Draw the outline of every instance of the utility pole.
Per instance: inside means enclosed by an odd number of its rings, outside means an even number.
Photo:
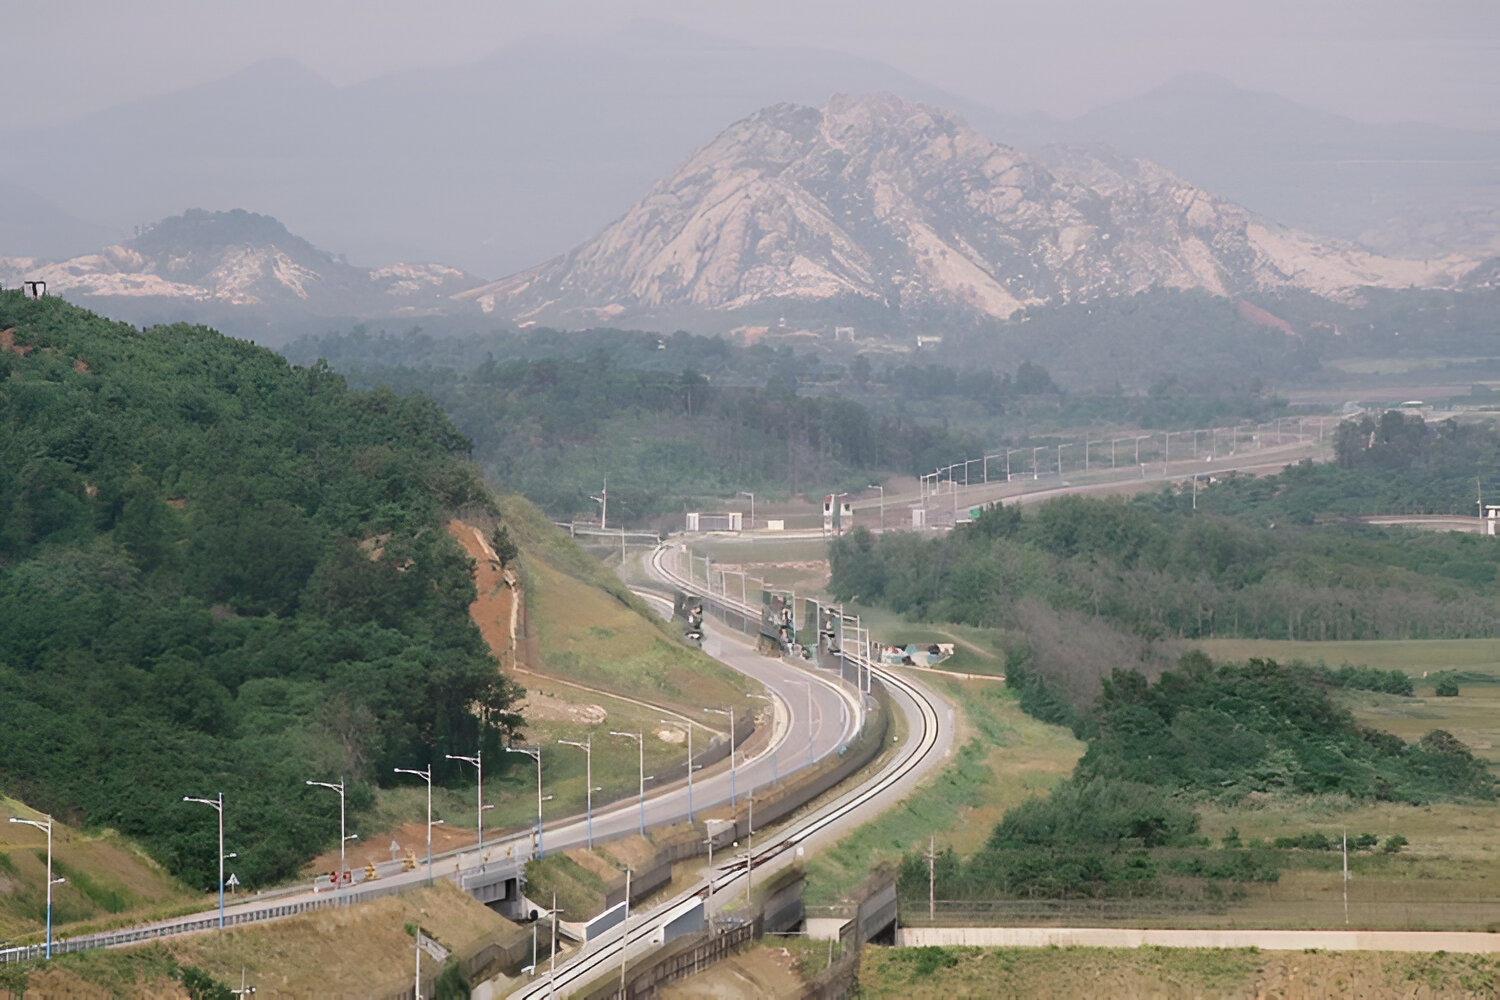
[[[588,733],[586,741],[557,740],[559,744],[572,746],[584,750],[586,757],[586,832],[588,849],[592,851],[594,844],[592,826],[592,792],[591,749],[592,733]]]
[[[557,948],[558,909],[556,905],[556,893],[554,890],[553,895],[551,912],[552,918],[552,933],[549,958],[549,983],[555,983],[555,960]]]
[[[600,495],[590,497],[601,504],[601,531],[607,530],[607,475],[603,480],[603,488]]]
[[[926,855],[929,867],[929,921],[933,921],[935,917],[935,836],[930,835],[929,842],[929,850]]]

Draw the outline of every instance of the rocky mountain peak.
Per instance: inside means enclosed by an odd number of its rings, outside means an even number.
[[[696,152],[597,238],[546,264],[468,293],[484,307],[516,318],[568,323],[650,321],[652,316],[797,303],[858,302],[908,319],[959,314],[1004,317],[1028,306],[1139,292],[1154,287],[1206,289],[1221,295],[1291,286],[1332,295],[1369,285],[1452,285],[1469,261],[1394,261],[1277,226],[1185,182],[1159,166],[1105,149],[1051,148],[1034,157],[992,142],[950,113],[883,94],[835,97],[821,109],[785,104],[768,107],[737,123]]]
[[[374,269],[359,268],[293,234],[277,219],[243,210],[217,211],[191,209],[147,227],[130,240],[62,261],[0,257],[0,279],[8,284],[35,279],[45,280],[51,293],[88,300],[158,300],[243,307],[290,307],[315,314],[377,315],[406,311],[433,311],[452,307],[449,296],[479,281],[458,269],[441,265],[402,263]]]

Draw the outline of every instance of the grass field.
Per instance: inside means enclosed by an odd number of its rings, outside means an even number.
[[[568,681],[620,695],[697,713],[701,706],[750,705],[747,692],[758,689],[754,683],[697,650],[675,641],[660,625],[594,587],[539,561],[526,565],[527,617],[538,639],[539,661],[525,666]]]
[[[1386,669],[1400,669],[1419,679],[1424,672],[1452,669],[1473,669],[1500,674],[1500,639],[1413,640],[1318,642],[1254,639],[1213,639],[1188,642],[1185,646],[1200,648],[1215,660],[1241,661],[1253,657],[1266,657],[1284,663],[1299,659],[1309,662],[1321,661],[1334,668],[1346,663]]]
[[[54,876],[65,875],[70,880],[54,889],[54,930],[74,934],[182,912],[202,903],[203,897],[180,884],[136,847],[112,832],[85,833],[54,821]],[[11,817],[39,820],[44,818],[13,799],[0,798],[0,940],[40,940],[45,929],[46,832],[27,825],[9,823]]]
[[[1493,997],[1500,978],[1500,960],[1493,956],[1370,952],[1270,952],[1251,949],[1174,949],[1147,947],[1132,949],[1064,948],[867,948],[862,957],[860,979],[861,996],[910,1000],[955,1000],[959,998],[1068,997],[1143,1000],[1153,998],[1288,997]]]
[[[869,628],[873,641],[897,645],[912,643],[954,643],[954,655],[940,664],[935,670],[1002,677],[1005,672],[1005,656],[1000,646],[1003,635],[995,630],[947,623],[913,623],[889,610],[850,604],[850,609],[858,613],[865,627]]]
[[[807,904],[832,905],[867,878],[873,867],[883,861],[896,861],[907,850],[926,849],[929,837],[935,837],[939,849],[951,846],[962,855],[979,848],[1006,810],[1029,798],[1041,794],[1070,773],[1083,747],[1063,729],[1043,724],[1021,713],[1012,694],[994,681],[960,681],[923,672],[922,677],[959,706],[962,723],[953,760],[901,804],[861,827],[807,863]]]
[[[828,581],[827,544],[820,538],[794,538],[779,540],[742,541],[727,537],[696,539],[680,558],[681,573],[687,575],[691,563],[693,579],[703,582],[705,572],[711,572],[714,590],[724,586],[732,596],[743,592],[750,598],[757,586],[756,579],[772,590],[811,595],[821,593]],[[742,589],[741,571],[748,577]],[[712,561],[705,569],[704,557]]]
[[[527,933],[450,885],[442,881],[436,886],[397,896],[261,925],[190,936],[135,948],[58,956],[48,968],[33,970],[27,996],[66,997],[72,1000],[188,996],[173,980],[175,965],[199,967],[221,983],[239,987],[242,968],[260,996],[304,997],[377,995],[410,986],[414,959],[413,940],[405,925],[419,923],[425,932],[449,948],[460,951],[488,938],[512,939]]]
[[[1341,691],[1336,696],[1363,724],[1394,733],[1410,743],[1433,729],[1443,729],[1453,734],[1494,767],[1500,766],[1500,639],[1333,642],[1328,643],[1257,640],[1213,640],[1197,644],[1215,659],[1241,660],[1258,655],[1284,663],[1299,659],[1310,662],[1321,661],[1335,668],[1345,663],[1404,671],[1414,680],[1414,698],[1359,691]],[[1458,697],[1435,697],[1436,674],[1455,671],[1461,692]]]

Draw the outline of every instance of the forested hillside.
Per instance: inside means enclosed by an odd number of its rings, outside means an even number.
[[[1209,801],[1265,803],[1276,797],[1324,796],[1322,801],[1428,803],[1436,801],[1492,802],[1496,788],[1485,764],[1449,733],[1436,728],[1409,744],[1394,735],[1361,726],[1328,695],[1329,673],[1257,659],[1244,663],[1216,663],[1193,651],[1152,684],[1134,670],[1116,670],[1091,705],[1073,714],[1074,731],[1088,740],[1088,749],[1067,781],[1007,812],[981,850],[965,860],[948,851],[934,869],[939,898],[1118,896],[1187,896],[1223,898],[1225,884],[1276,881],[1282,868],[1303,862],[1294,849],[1327,851],[1339,843],[1320,830],[1278,842],[1241,844],[1235,834],[1216,847],[1198,836],[1198,806]],[[902,893],[925,899],[928,872],[924,856],[907,853],[902,873]],[[1350,849],[1369,850],[1379,842],[1376,834],[1348,832]],[[1392,837],[1384,850],[1396,853],[1406,840]]]
[[[1147,504],[1073,497],[1048,501],[1024,516],[1015,507],[988,511],[972,524],[938,540],[903,534],[875,538],[858,532],[833,544],[831,589],[838,596],[883,604],[917,618],[990,626],[1013,625],[1019,604],[1028,600],[1059,610],[1102,619],[1142,637],[1253,637],[1299,639],[1451,638],[1495,635],[1500,548],[1477,535],[1416,533],[1338,524],[1317,526],[1245,521],[1189,510],[1153,511]]]
[[[1421,416],[1391,411],[1343,421],[1334,434],[1335,463],[1305,462],[1286,468],[1280,475],[1257,478],[1233,475],[1198,494],[1197,509],[1265,522],[1284,518],[1306,524],[1317,518],[1343,514],[1479,514],[1478,501],[1493,502],[1500,494],[1500,433],[1491,425],[1446,420],[1429,424]],[[1174,505],[1170,498],[1154,497],[1153,506],[1189,509],[1191,498],[1178,496]]]
[[[225,793],[225,848],[238,854],[235,870],[247,887],[290,874],[315,851],[337,841],[338,801],[304,780],[349,781],[352,810],[370,801],[371,783],[397,765],[444,767],[443,755],[494,746],[520,720],[509,711],[520,691],[501,675],[466,610],[474,594],[468,559],[443,530],[445,512],[491,503],[465,458],[470,446],[432,401],[419,396],[353,392],[326,366],[295,368],[273,353],[199,327],[174,326],[138,331],[49,298],[33,301],[8,291],[0,296],[0,785],[7,793],[75,822],[115,828],[144,842],[156,856],[194,885],[212,885],[216,876],[213,815],[181,798]]]
[[[806,395],[795,392],[796,377],[778,378],[774,365],[756,386],[718,384],[697,371],[640,369],[623,366],[602,350],[583,358],[554,357],[507,361],[485,360],[472,370],[350,365],[351,379],[364,384],[389,386],[399,393],[420,392],[438,401],[474,442],[474,458],[491,478],[511,485],[554,515],[569,516],[596,509],[589,497],[608,476],[611,518],[634,519],[680,509],[684,498],[732,496],[739,488],[784,494],[862,488],[880,471],[917,472],[980,450],[976,437],[894,415],[875,415],[859,403],[834,395]]]
[[[602,476],[609,479],[611,517],[634,521],[749,490],[766,497],[860,490],[893,474],[918,475],[997,448],[1052,444],[1081,423],[1137,428],[1210,426],[1214,421],[1265,420],[1285,412],[1285,404],[1252,378],[1239,385],[1217,379],[1164,377],[1144,392],[1066,392],[1032,356],[1051,356],[1056,350],[1038,345],[1032,354],[991,350],[983,364],[950,354],[861,353],[849,344],[736,344],[722,338],[608,329],[568,332],[545,329],[450,335],[415,329],[399,335],[358,329],[299,341],[286,348],[287,357],[309,365],[323,358],[358,386],[388,386],[400,393],[419,391],[438,401],[475,445],[474,457],[486,472],[563,518],[592,512]]]

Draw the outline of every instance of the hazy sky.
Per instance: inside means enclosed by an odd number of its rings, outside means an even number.
[[[1208,70],[1241,84],[1369,121],[1411,120],[1500,129],[1500,0],[898,0],[527,0],[428,0],[46,0],[0,0],[0,21],[7,36],[0,127],[55,122],[128,100],[222,77],[264,57],[291,56],[336,83],[350,83],[399,68],[469,62],[530,34],[609,31],[637,17],[655,18],[749,42],[816,46],[870,57],[1004,112],[1043,111],[1066,117],[1149,88],[1182,72]]]

